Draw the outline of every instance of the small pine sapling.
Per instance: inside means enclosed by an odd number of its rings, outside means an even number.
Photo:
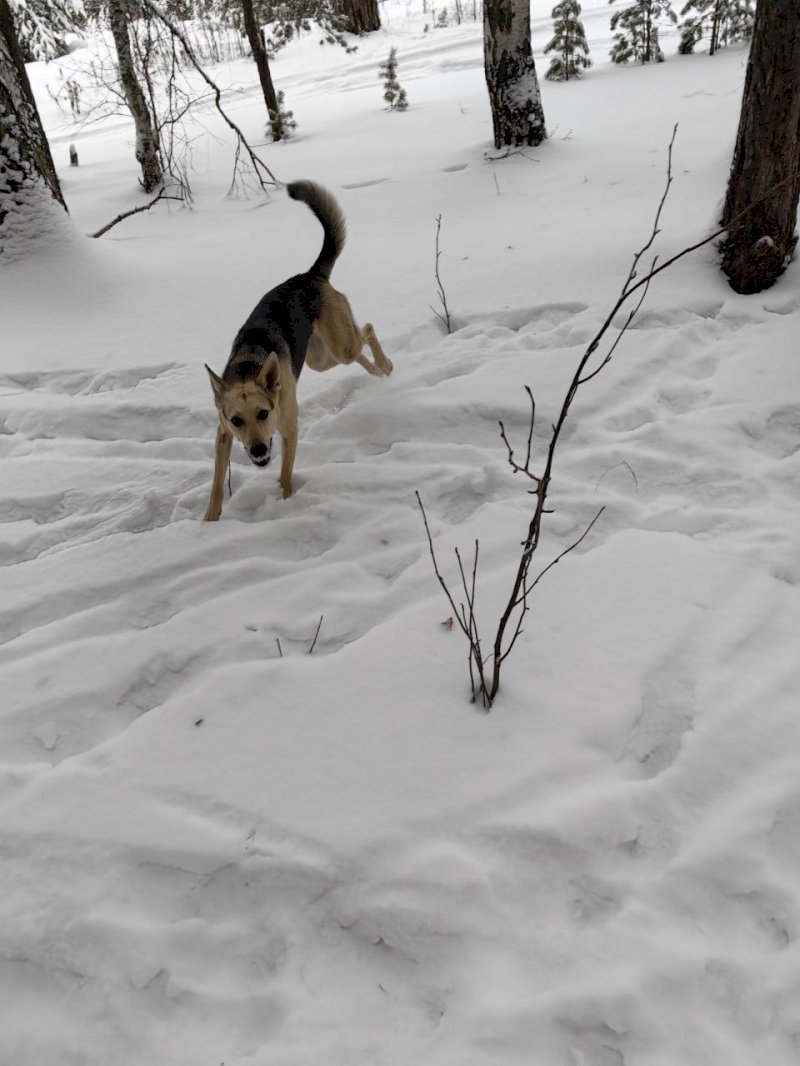
[[[394,46],[390,51],[388,58],[380,65],[379,74],[384,83],[384,98],[388,105],[389,110],[405,111],[408,107],[408,102],[405,90],[400,86],[397,76],[397,50]]]
[[[293,112],[285,107],[285,95],[283,91],[277,91],[278,112],[270,112],[270,122],[266,132],[275,141],[288,139],[297,127],[297,123],[293,116]]]
[[[581,7],[578,0],[562,0],[552,9],[552,17],[554,21],[554,36],[544,50],[545,54],[555,52],[545,76],[549,80],[566,80],[579,77],[581,68],[591,67],[591,61],[588,57],[589,49],[583,25],[580,19]]]

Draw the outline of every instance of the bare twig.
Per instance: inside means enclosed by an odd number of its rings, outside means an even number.
[[[183,202],[183,197],[179,196],[168,195],[163,187],[156,196],[146,204],[131,209],[120,214],[114,219],[89,236],[93,238],[98,238],[102,236],[119,223],[128,218],[134,215],[145,211],[149,211],[155,204],[162,200],[171,200]]]
[[[419,491],[415,490],[415,494],[422,515],[435,574],[451,606],[455,620],[467,639],[469,646],[469,668],[473,703],[477,700],[479,694],[486,692],[486,683],[484,675],[484,667],[474,610],[475,596],[475,588],[478,558],[478,543],[476,539],[471,588],[467,583],[460,555],[456,550],[456,554],[469,610],[469,614],[462,603],[459,609],[439,569],[426,512]],[[476,682],[474,671],[479,675]]]
[[[444,310],[444,314],[442,314],[431,307],[438,318],[442,321],[446,328],[448,334],[452,333],[451,319],[449,310],[447,304],[445,291],[442,284],[439,272],[439,260],[440,256],[439,243],[442,216],[439,214],[436,219],[435,256],[435,276],[441,302]]]
[[[239,156],[239,149],[243,149],[247,156],[262,190],[266,191],[267,184],[276,185],[280,184],[265,163],[256,155],[241,130],[226,113],[221,104],[222,90],[209,76],[196,58],[193,48],[185,34],[167,14],[152,0],[141,0],[143,7],[157,17],[180,42],[188,59],[206,83],[213,91],[215,107],[228,126],[233,130],[237,137],[237,163]],[[229,193],[234,190],[236,183],[236,170],[233,179]]]
[[[599,487],[601,482],[609,472],[620,467],[625,467],[631,475],[636,493],[638,494],[638,479],[634,470],[630,464],[625,460],[621,460],[621,461],[609,467],[601,474],[596,483],[595,492]]]
[[[507,438],[503,421],[499,421],[501,437],[506,446],[508,453],[508,461],[514,473],[522,472],[534,482],[538,482],[538,478],[530,469],[532,443],[535,421],[536,406],[534,397],[530,387],[526,385],[524,387],[529,397],[531,405],[531,411],[525,463],[521,466],[515,462],[513,450]]]
[[[541,162],[535,157],[528,155],[524,147],[507,147],[505,151],[498,155],[493,155],[485,154],[486,160],[494,162],[504,160],[512,156],[519,155],[528,160],[534,162]]]
[[[278,649],[279,653],[279,657],[283,657],[282,647],[281,644],[280,639],[276,637],[276,642]]]
[[[309,655],[312,654],[317,642],[317,640],[322,624],[324,615],[321,615],[314,637],[308,653]]]

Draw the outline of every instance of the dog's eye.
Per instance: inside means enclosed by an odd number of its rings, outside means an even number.
[[[257,414],[257,419],[260,421],[265,421],[269,417],[270,411],[266,409],[260,409]]]
[[[230,420],[230,421],[233,426],[238,428],[244,424],[244,420],[238,415],[234,415]]]

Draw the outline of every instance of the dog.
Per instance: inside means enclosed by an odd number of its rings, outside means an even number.
[[[346,231],[344,214],[331,193],[313,181],[301,180],[287,185],[288,196],[307,205],[322,225],[324,236],[320,254],[307,272],[291,277],[265,294],[237,333],[221,378],[206,364],[219,417],[216,437],[214,474],[205,521],[217,521],[221,515],[225,472],[228,465],[234,436],[240,441],[254,465],[263,469],[270,463],[273,434],[280,433],[282,440],[280,483],[285,499],[292,494],[292,476],[298,436],[297,382],[304,364],[321,372],[339,364],[359,363],[370,374],[387,377],[394,368],[382,349],[371,322],[360,328],[355,322],[348,299],[330,284],[331,271],[344,246]],[[366,345],[372,350],[372,361],[363,352]]]

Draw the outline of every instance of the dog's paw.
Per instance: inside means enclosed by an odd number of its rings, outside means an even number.
[[[393,370],[393,364],[391,360],[387,357],[385,357],[385,361],[384,372],[385,376],[389,376]]]
[[[211,522],[219,520],[221,513],[221,508],[213,508],[209,507],[204,516],[203,521],[206,522]]]

